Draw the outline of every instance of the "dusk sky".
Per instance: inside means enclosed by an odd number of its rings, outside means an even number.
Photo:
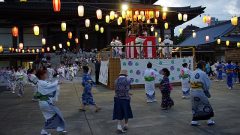
[[[220,20],[230,20],[232,16],[236,16],[234,15],[240,16],[240,0],[160,0],[154,4],[159,5],[170,7],[193,6],[191,7],[202,6],[206,7],[204,15],[205,14],[210,15],[210,16],[218,18]],[[187,27],[185,26],[191,24],[201,27],[205,27],[206,25],[202,22],[202,18],[198,16],[194,19],[180,26],[175,29],[175,34],[178,35],[178,31],[179,27],[183,28]]]

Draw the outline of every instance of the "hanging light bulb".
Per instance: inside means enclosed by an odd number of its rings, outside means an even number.
[[[68,32],[68,38],[71,39],[72,39],[72,32]]]
[[[122,11],[124,11],[128,10],[128,5],[126,4],[122,4],[121,9],[122,7]]]
[[[168,23],[166,22],[164,25],[165,29],[168,29],[169,27]]]
[[[159,44],[160,43],[162,39],[161,38],[160,36],[158,39]]]
[[[181,21],[182,21],[183,17],[183,16],[180,12],[178,15],[178,20]]]
[[[53,8],[54,12],[60,12],[61,6],[61,1],[59,0],[54,0],[52,1],[53,5]]]
[[[98,31],[99,31],[99,25],[97,24],[95,24],[95,30]]]
[[[14,26],[12,29],[12,36],[14,37],[18,37],[18,27]]]
[[[78,44],[79,43],[79,39],[77,38],[75,38],[75,43]]]
[[[147,24],[150,24],[151,23],[149,18],[147,21]]]
[[[89,38],[88,34],[85,34],[85,39],[88,40]]]
[[[62,49],[62,45],[63,44],[59,43],[59,48]]]
[[[38,36],[40,32],[39,31],[39,26],[35,25],[33,28],[34,35]]]
[[[44,38],[42,38],[42,45],[46,45],[46,39]]]
[[[193,38],[196,38],[196,32],[194,30],[192,34]]]
[[[2,45],[0,45],[0,52],[1,54],[4,50]]]
[[[210,37],[208,36],[205,37],[207,43],[208,42],[209,42]]]
[[[62,31],[66,31],[66,26],[67,28],[66,22],[62,22],[61,25],[61,29]]]
[[[39,53],[39,49],[36,49],[36,52]]]
[[[50,51],[50,47],[47,47],[47,51],[49,52]]]
[[[237,26],[238,24],[238,17],[234,16],[236,17],[231,18],[231,22],[233,26]]]
[[[228,39],[226,42],[226,46],[229,46],[230,45],[230,41]]]
[[[104,33],[104,28],[102,26],[100,29],[101,34],[102,33]]]
[[[189,15],[185,14],[183,16],[183,21],[187,21],[188,20],[188,16]]]
[[[25,53],[25,50],[22,50],[22,53]]]
[[[109,23],[110,21],[110,16],[108,15],[107,14],[105,19],[106,23]]]
[[[35,53],[35,49],[32,49],[32,53]]]
[[[55,51],[56,50],[56,46],[53,46],[53,50]]]
[[[152,27],[150,28],[152,33],[154,30],[154,26],[150,26]]]
[[[68,40],[67,42],[67,46],[70,47],[71,45],[71,44]]]
[[[83,17],[84,15],[84,6],[83,5],[79,5],[78,8],[78,16]]]
[[[23,43],[19,43],[19,49],[23,49],[23,45],[24,47]]]
[[[115,12],[113,11],[111,11],[110,14],[110,20],[114,20],[115,16]]]
[[[240,48],[240,42],[238,42],[237,45],[238,48]]]
[[[155,37],[159,36],[158,35],[158,32],[155,32]]]
[[[41,51],[43,54],[45,52],[44,48],[42,48]]]
[[[217,44],[221,44],[221,39],[219,37],[217,40]]]
[[[96,13],[97,19],[100,19],[98,20],[102,19],[102,11],[103,10],[99,9],[95,11],[97,12]]]
[[[86,27],[90,27],[90,20],[88,19],[85,20],[85,25]]]

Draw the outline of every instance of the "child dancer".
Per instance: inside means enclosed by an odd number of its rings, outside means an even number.
[[[160,85],[160,89],[162,94],[162,101],[161,106],[163,110],[166,110],[170,108],[174,105],[174,103],[170,96],[170,95],[172,88],[169,81],[170,72],[167,68],[163,68],[161,72],[162,76],[163,74],[163,79],[160,83],[161,87]]]
[[[101,108],[97,106],[95,102],[94,101],[93,96],[91,90],[92,90],[92,86],[95,84],[92,79],[89,73],[89,68],[87,66],[83,66],[83,72],[82,85],[84,88],[82,95],[82,104],[80,110],[81,111],[86,111],[85,108],[86,105],[91,105],[95,106],[95,112],[97,112],[101,110]]]
[[[190,72],[188,68],[187,69],[188,65],[189,64],[186,63],[182,64],[183,68],[181,69],[180,78],[181,76],[182,90],[183,94],[182,98],[185,99],[189,97],[190,95]]]

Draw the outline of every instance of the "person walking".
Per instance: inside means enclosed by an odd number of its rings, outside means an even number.
[[[131,80],[127,78],[127,70],[121,70],[121,71],[118,78],[116,79],[115,84],[115,90],[114,103],[113,116],[113,120],[118,120],[117,129],[117,131],[121,133],[125,133],[128,129],[128,120],[133,118],[133,116],[130,103],[131,99],[129,91],[130,91],[130,86]],[[124,123],[123,121],[124,119]]]

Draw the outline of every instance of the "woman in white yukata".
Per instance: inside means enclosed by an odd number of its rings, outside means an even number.
[[[45,124],[42,130],[41,131],[41,135],[52,135],[46,131],[49,129],[56,129],[59,133],[64,135],[64,134],[68,133],[65,130],[65,121],[59,109],[55,106],[54,101],[57,101],[58,96],[59,92],[59,85],[58,87],[59,81],[49,82],[46,81],[48,77],[47,72],[46,70],[38,70],[36,76],[37,76],[39,80],[37,86],[38,84],[38,89],[36,94],[35,95],[36,97],[39,101],[39,106],[45,119]]]
[[[182,86],[182,91],[183,95],[182,98],[185,99],[189,97],[190,95],[190,71],[187,67],[189,66],[187,65],[189,64],[186,63],[182,64],[183,68],[181,70],[180,75]]]
[[[192,108],[192,112],[193,116],[191,124],[193,126],[199,126],[199,120],[208,120],[207,123],[210,126],[215,124],[215,122],[211,119],[214,115],[213,109],[212,109],[211,105],[208,100],[211,96],[209,92],[210,86],[210,80],[208,77],[208,76],[203,70],[204,65],[203,62],[201,62],[197,64],[197,68],[191,75],[191,80],[190,78],[191,86],[191,96]]]
[[[152,63],[148,63],[147,65],[147,69],[144,72],[145,87],[146,97],[147,103],[157,102],[155,101],[157,101],[155,97],[155,77],[156,79],[157,75],[161,75],[158,72],[152,69]]]

